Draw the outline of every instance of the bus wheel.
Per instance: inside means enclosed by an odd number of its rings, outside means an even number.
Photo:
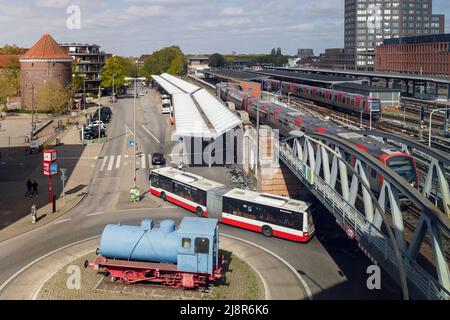
[[[197,207],[196,209],[196,213],[198,215],[196,216],[203,217],[204,213],[202,208],[201,207]]]
[[[163,191],[161,194],[161,199],[164,201],[166,201],[167,198],[165,193]]]
[[[263,226],[262,231],[262,232],[265,237],[271,237],[273,236],[273,232],[271,227],[267,226]]]

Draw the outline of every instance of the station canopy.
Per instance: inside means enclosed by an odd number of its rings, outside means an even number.
[[[193,94],[195,99],[205,115],[208,119],[211,124],[214,128],[216,136],[220,136],[230,130],[234,129],[242,123],[242,120],[240,119],[227,108],[206,90],[202,89]]]
[[[176,132],[176,136],[181,137],[198,137],[213,138],[214,136],[213,132],[209,128],[204,120],[191,96],[188,94],[176,94],[172,97],[173,103],[175,120]]]
[[[161,87],[168,93],[166,94],[172,95],[176,94],[185,93],[180,89],[178,88],[174,85],[168,81],[159,76],[155,75],[152,75],[152,77],[158,84]]]
[[[184,81],[181,79],[166,73],[165,73],[161,75],[162,78],[168,81],[180,89],[189,94],[192,94],[197,91],[201,89],[201,88],[195,85],[188,82]]]

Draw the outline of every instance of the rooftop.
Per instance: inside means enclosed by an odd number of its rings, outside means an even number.
[[[251,81],[256,80],[261,78],[261,75],[260,75],[250,72],[241,71],[225,69],[220,69],[216,70],[212,70],[206,71],[203,73],[223,78],[223,79],[227,79],[235,81]]]
[[[446,76],[428,75],[421,75],[404,73],[382,72],[359,71],[353,70],[330,69],[310,68],[286,68],[282,67],[280,68],[274,68],[274,69],[292,73],[293,72],[310,72],[315,73],[345,75],[356,77],[376,77],[393,79],[410,80],[414,80],[427,81],[445,84],[450,84],[450,77]],[[329,75],[325,75],[323,76],[329,77]],[[356,80],[354,79],[347,79],[350,80]]]
[[[20,57],[21,60],[30,59],[43,60],[41,59],[48,60],[65,60],[72,61],[72,57],[66,54],[65,52],[51,36],[46,32],[41,38],[33,47]]]
[[[334,88],[344,88],[361,90],[375,92],[399,92],[402,90],[398,89],[388,88],[383,87],[379,87],[354,83],[339,83],[334,86]]]
[[[14,64],[18,61],[19,57],[18,55],[0,55],[0,69],[6,68],[10,68],[14,66]]]
[[[436,35],[423,35],[419,36],[405,37],[389,39],[385,39],[383,42],[384,45],[405,45],[418,44],[435,43],[450,42],[450,34],[438,34]]]
[[[294,68],[292,71],[282,70],[266,70],[256,72],[259,74],[266,75],[274,77],[280,77],[288,79],[297,80],[317,82],[326,83],[334,83],[354,81],[358,79],[350,79],[347,77],[327,75],[315,74],[295,71]]]

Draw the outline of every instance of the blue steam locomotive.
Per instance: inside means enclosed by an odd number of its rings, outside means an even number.
[[[219,228],[217,219],[207,219],[192,217],[185,217],[177,230],[174,221],[168,220],[161,221],[159,226],[155,226],[152,220],[143,220],[140,226],[116,225],[107,225],[101,235],[100,246],[97,250],[97,256],[94,263],[85,262],[85,267],[96,270],[105,269],[112,276],[112,281],[121,280],[128,284],[144,282],[178,288],[193,289],[200,287],[206,287],[215,280],[222,277],[222,271],[223,257],[219,259]]]

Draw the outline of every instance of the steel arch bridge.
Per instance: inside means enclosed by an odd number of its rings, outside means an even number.
[[[337,222],[351,237],[356,239],[360,247],[373,262],[383,268],[403,288],[404,298],[431,299],[450,299],[450,273],[443,238],[450,239],[450,221],[446,215],[420,192],[408,184],[399,175],[366,152],[359,149],[345,140],[337,137],[314,133],[308,134],[297,131],[292,133],[290,137],[280,143],[280,159],[327,208],[334,216]],[[401,203],[406,200],[421,211],[415,228],[408,233],[405,226]],[[369,167],[384,176],[382,187],[377,195],[371,190],[368,171]],[[421,249],[424,245],[428,250],[428,263],[424,265]],[[349,157],[354,160],[348,162]]]

